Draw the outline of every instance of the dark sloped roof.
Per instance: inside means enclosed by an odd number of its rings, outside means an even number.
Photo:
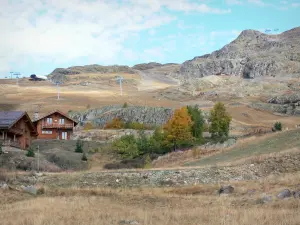
[[[0,128],[9,128],[25,114],[25,112],[23,111],[0,111]]]
[[[56,113],[60,114],[65,117],[74,122],[76,126],[78,123],[78,122],[73,119],[66,114],[58,110],[55,110],[51,112],[38,118],[39,119],[36,119],[33,121],[34,123],[53,114]]]

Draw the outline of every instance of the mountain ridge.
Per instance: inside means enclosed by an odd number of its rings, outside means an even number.
[[[177,79],[186,80],[193,78],[200,78],[205,76],[225,74],[247,78],[251,78],[263,76],[273,76],[300,73],[300,26],[278,34],[272,35],[266,34],[256,30],[249,29],[243,30],[237,38],[220,49],[204,55],[195,57],[180,64],[172,63],[163,64],[155,62],[143,63],[137,64],[131,67],[124,65],[118,65],[104,66],[96,64],[81,66],[74,66],[67,68],[57,68],[48,76],[53,79],[59,79],[64,78],[69,75],[84,73],[138,73],[138,71],[145,71],[157,68],[173,65],[179,65],[180,69],[176,72],[172,71],[172,67],[170,67],[170,71]]]

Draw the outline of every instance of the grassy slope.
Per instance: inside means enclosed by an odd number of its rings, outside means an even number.
[[[252,156],[277,152],[288,149],[298,147],[300,146],[300,130],[299,129],[295,130],[279,133],[273,137],[273,135],[264,139],[250,143],[246,143],[240,146],[234,147],[232,150],[219,153],[215,155],[203,158],[197,161],[191,162],[184,165],[189,166],[197,166],[214,165],[225,162],[228,162]]]

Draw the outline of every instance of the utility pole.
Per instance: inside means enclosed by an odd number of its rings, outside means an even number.
[[[38,151],[37,162],[37,168],[39,174],[39,144],[37,147]]]
[[[59,94],[60,90],[59,87],[59,83],[57,81],[57,100],[61,99],[60,98],[60,92]]]

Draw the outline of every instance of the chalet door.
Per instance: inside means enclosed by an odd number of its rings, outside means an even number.
[[[62,132],[62,140],[67,140],[67,132]]]

